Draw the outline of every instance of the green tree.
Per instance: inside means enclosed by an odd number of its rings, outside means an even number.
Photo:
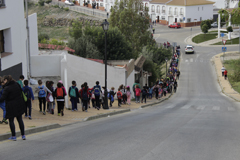
[[[69,40],[68,45],[71,48],[75,50],[75,55],[77,55],[81,57],[87,58],[102,59],[103,59],[103,57],[98,50],[98,49],[94,43],[92,42],[92,38],[88,36],[81,36],[83,37],[79,37],[77,40],[71,39]]]
[[[204,34],[208,33],[208,28],[207,24],[204,24],[201,29]]]
[[[75,19],[72,23],[72,27],[69,28],[69,35],[73,38],[75,39],[73,40],[76,40],[82,36],[82,23],[80,21],[76,20]]]
[[[143,46],[147,45],[149,42],[152,43],[153,39],[151,35],[151,32],[148,30],[150,22],[149,24],[150,19],[148,13],[148,8],[142,6],[142,1],[140,0],[125,0],[121,1],[116,1],[114,6],[113,6],[111,10],[110,25],[112,27],[118,27],[123,35],[125,35],[126,39],[130,42],[133,53],[134,58],[136,58],[141,51]]]

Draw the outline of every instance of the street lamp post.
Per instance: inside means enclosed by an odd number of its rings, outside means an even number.
[[[108,100],[107,93],[108,95],[107,90],[107,31],[109,27],[109,22],[108,24],[107,19],[104,20],[106,21],[102,23],[102,27],[105,33],[105,89],[104,94],[105,98],[104,103],[105,101],[104,109],[109,109],[108,104]]]
[[[165,57],[166,65],[166,78],[167,76],[167,63],[168,59],[166,58]]]

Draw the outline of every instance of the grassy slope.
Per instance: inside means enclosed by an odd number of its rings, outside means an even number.
[[[193,37],[192,41],[196,43],[200,43],[210,40],[215,39],[217,35],[217,33],[208,33],[206,34],[200,34],[194,37]]]
[[[239,44],[239,38],[234,38],[236,39],[227,40],[226,45]],[[217,42],[219,43],[212,44],[215,45],[222,45],[222,42]]]
[[[60,17],[65,14],[70,14],[70,13],[74,15],[73,17],[76,18],[79,16],[87,16],[84,14],[79,13],[72,11],[65,11],[64,9],[51,7],[41,6],[36,6],[35,4],[31,3],[29,3],[29,15],[33,13],[37,13],[38,25],[38,34],[48,34],[50,38],[61,39],[61,40],[70,38],[69,37],[69,29],[67,26],[59,27],[51,27],[43,26],[42,23],[44,22],[44,18],[49,15],[56,15]]]
[[[228,73],[228,77],[229,81],[233,88],[233,89],[239,93],[240,93],[240,81],[234,81],[231,75],[235,74],[234,73],[234,71],[236,67],[236,63],[234,63],[238,60],[229,60],[224,62],[224,67],[227,69]]]

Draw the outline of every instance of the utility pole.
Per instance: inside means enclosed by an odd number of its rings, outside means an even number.
[[[25,0],[26,15],[26,22],[27,36],[27,60],[28,64],[27,62],[28,66],[27,64],[28,72],[28,80],[30,80],[31,74],[31,65],[30,50],[30,39],[29,41],[30,37],[29,30],[28,15],[28,0]]]

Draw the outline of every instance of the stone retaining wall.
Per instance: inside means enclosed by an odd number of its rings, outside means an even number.
[[[72,26],[72,23],[75,19],[63,18],[51,18],[45,17],[43,24],[45,26],[57,27],[64,26]],[[104,22],[99,20],[95,20],[85,17],[81,17],[76,19],[83,23],[82,24],[84,25],[83,26],[89,23],[92,26],[99,26]]]

